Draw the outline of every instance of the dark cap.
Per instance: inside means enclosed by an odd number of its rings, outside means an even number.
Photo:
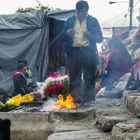
[[[89,7],[88,2],[83,0],[81,0],[77,2],[76,5],[76,10],[86,9],[88,12]]]
[[[20,60],[19,62],[18,60],[18,65],[17,70],[21,70],[22,68],[27,66],[27,61],[25,60]]]
[[[27,60],[20,60],[19,62],[18,60],[18,65],[25,65],[26,67],[27,63]]]

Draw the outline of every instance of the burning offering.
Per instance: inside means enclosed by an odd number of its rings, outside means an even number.
[[[74,102],[74,98],[70,95],[67,96],[65,100],[64,97],[64,96],[60,94],[59,96],[58,94],[58,98],[56,106],[55,104],[55,109],[60,109],[64,108],[71,109],[75,109],[76,107],[75,103]]]

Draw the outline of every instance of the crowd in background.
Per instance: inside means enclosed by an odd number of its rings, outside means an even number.
[[[121,39],[119,36],[115,35],[105,44],[103,44],[102,49],[102,50],[99,54],[99,61],[98,72],[100,76],[97,78],[99,78],[96,85],[96,92],[98,92],[101,88],[105,87],[107,90],[111,90],[113,87],[114,82],[115,82],[125,74],[129,72],[131,73],[131,75],[127,83],[126,88],[128,90],[136,90],[140,88],[140,29],[138,28],[135,32],[132,40],[126,41]]]

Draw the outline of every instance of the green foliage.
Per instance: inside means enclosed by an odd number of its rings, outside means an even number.
[[[0,112],[7,112],[15,109],[16,107],[17,106],[2,104],[4,105],[0,105]]]
[[[21,13],[30,12],[36,10],[36,11],[41,10],[45,10],[46,11],[50,10],[50,8],[46,6],[36,6],[35,8],[31,7],[23,8],[19,8],[15,11]]]

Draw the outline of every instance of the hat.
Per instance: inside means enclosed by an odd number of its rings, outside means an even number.
[[[18,65],[17,69],[20,70],[24,67],[28,66],[27,65],[27,61],[25,60],[20,60],[19,62],[18,60]]]
[[[27,60],[20,60],[19,62],[18,60],[18,65],[27,65]]]

